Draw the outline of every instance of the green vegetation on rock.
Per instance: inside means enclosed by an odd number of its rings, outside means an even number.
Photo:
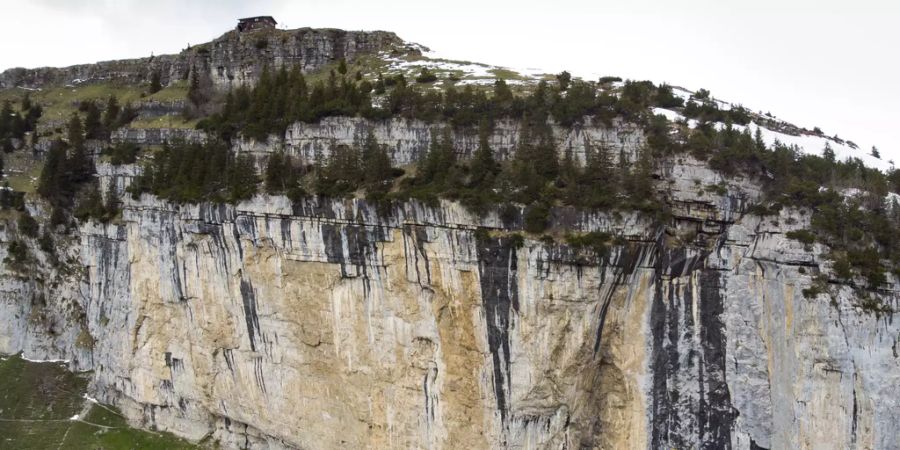
[[[167,433],[140,430],[132,428],[115,408],[91,402],[84,397],[88,382],[88,375],[69,372],[63,364],[28,362],[17,356],[0,357],[0,448],[29,450],[52,449],[92,450],[101,448],[106,450],[155,449],[189,449],[197,447]]]

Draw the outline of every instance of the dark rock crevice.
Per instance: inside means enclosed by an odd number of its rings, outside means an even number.
[[[511,315],[518,311],[517,262],[516,247],[510,238],[482,238],[478,243],[479,272],[481,283],[482,300],[488,333],[488,343],[493,365],[493,379],[497,408],[500,413],[502,422],[506,426],[509,413],[510,352],[509,333],[512,324]]]

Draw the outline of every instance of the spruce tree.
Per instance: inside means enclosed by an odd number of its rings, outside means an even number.
[[[366,184],[370,187],[376,189],[382,189],[386,187],[386,183],[391,179],[391,162],[385,146],[379,145],[372,130],[369,130],[363,147],[362,156],[363,177]]]
[[[161,82],[161,73],[157,70],[151,71],[150,80],[149,94],[153,94],[158,92],[162,89]]]
[[[558,84],[559,91],[566,91],[568,88],[572,79],[572,77],[570,73],[566,71],[563,71],[556,76]]]
[[[826,161],[830,163],[834,163],[836,161],[836,157],[835,153],[830,144],[831,143],[826,143],[825,147],[823,151],[823,157]]]
[[[9,100],[5,100],[1,109],[0,107],[0,137],[9,137],[12,133],[12,119],[15,114],[13,109],[12,104]]]
[[[289,158],[280,151],[277,151],[270,155],[266,165],[264,181],[266,192],[272,194],[284,192],[288,187],[288,182],[290,178]]]
[[[188,90],[187,97],[194,109],[199,110],[205,105],[208,100],[208,96],[199,72],[196,67],[192,67],[190,73],[189,89]]]
[[[259,181],[256,171],[254,162],[251,156],[244,154],[240,154],[235,157],[229,169],[227,178],[228,182],[227,189],[229,202],[235,202],[250,199],[256,194]]]
[[[595,149],[591,146],[588,146],[587,162],[585,172],[585,180],[581,183],[590,187],[590,196],[587,203],[591,206],[601,208],[608,208],[615,204],[619,186],[619,178],[617,172],[614,168],[608,149],[603,145],[601,145]]]
[[[95,102],[89,101],[86,107],[86,113],[84,123],[84,131],[87,139],[101,139],[104,137],[103,126],[101,119],[101,113]]]
[[[428,184],[433,183],[439,186],[444,185],[448,180],[451,170],[456,162],[456,157],[453,145],[452,137],[449,128],[445,128],[439,135],[437,131],[432,130],[432,138],[429,150],[425,157],[419,161],[417,178],[423,184]]]
[[[111,95],[108,99],[103,119],[103,126],[108,132],[116,128],[121,110],[115,95]]]
[[[73,183],[80,183],[89,180],[93,171],[93,162],[84,144],[84,135],[81,121],[77,114],[73,114],[68,125],[67,135],[69,140],[70,154],[65,164],[68,168],[69,180]]]
[[[114,180],[111,180],[108,187],[104,204],[104,221],[108,221],[111,220],[117,216],[119,212],[119,207],[118,194]]]
[[[488,139],[489,133],[489,128],[485,122],[481,123],[479,131],[479,145],[472,158],[470,172],[470,186],[474,188],[486,188],[492,184],[500,169],[499,165],[494,158],[492,149],[490,147]]]
[[[754,136],[754,141],[757,151],[760,152],[765,151],[767,147],[763,138],[761,130],[761,127],[757,126]]]
[[[374,87],[374,92],[376,95],[380,95],[385,93],[386,89],[385,81],[382,74],[380,73],[379,73],[376,81]]]
[[[66,159],[66,145],[61,141],[57,140],[52,142],[44,163],[38,183],[37,192],[55,206],[58,202],[56,200],[68,191],[66,172],[67,168]]]

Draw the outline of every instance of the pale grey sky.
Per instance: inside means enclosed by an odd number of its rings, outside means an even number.
[[[672,83],[691,89],[706,88],[719,98],[766,111],[803,126],[818,126],[828,133],[851,139],[866,149],[877,144],[884,158],[900,162],[900,66],[897,55],[900,44],[900,2],[893,0],[756,0],[752,2],[727,0],[543,0],[457,0],[452,2],[345,0],[192,0],[0,0],[0,15],[6,19],[0,30],[0,70],[11,67],[55,66],[176,52],[188,45],[209,41],[232,27],[236,18],[251,15],[271,15],[291,29],[305,26],[394,31],[407,40],[429,46],[441,56],[522,68],[535,67],[551,72],[567,69],[577,75],[610,75]]]

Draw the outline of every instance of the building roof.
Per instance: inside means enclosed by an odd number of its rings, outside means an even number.
[[[271,20],[272,22],[278,24],[272,16],[254,16],[256,17],[252,17],[242,18],[238,19],[239,22],[247,22],[259,20]]]

